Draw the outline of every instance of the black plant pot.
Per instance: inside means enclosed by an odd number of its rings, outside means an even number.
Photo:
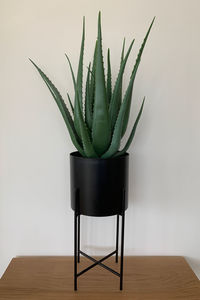
[[[118,157],[106,159],[92,158],[85,158],[80,155],[79,152],[74,152],[70,154],[71,196],[71,206],[74,211],[78,211],[79,214],[90,216],[110,216],[120,214],[128,208],[128,177],[129,155],[128,153]]]

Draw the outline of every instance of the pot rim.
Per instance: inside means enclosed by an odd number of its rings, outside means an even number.
[[[114,160],[118,160],[123,158],[129,156],[129,154],[130,153],[126,152],[125,153],[121,155],[116,157],[102,158],[94,158],[84,157],[77,151],[72,152],[70,153],[70,157],[76,157],[78,159],[90,160],[91,162],[91,160],[96,161],[103,161]]]

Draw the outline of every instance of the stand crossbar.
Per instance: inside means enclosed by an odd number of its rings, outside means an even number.
[[[104,268],[111,272],[112,273],[120,277],[120,274],[111,268],[102,263],[103,260],[105,260],[111,256],[115,254],[116,254],[116,250],[114,251],[102,259],[98,261],[92,257],[88,255],[82,251],[80,251],[80,255],[81,254],[90,260],[96,263],[90,266],[92,267],[89,268],[95,267],[93,266],[99,265]],[[79,273],[76,275],[79,276],[79,274],[82,275]],[[82,272],[86,270],[84,270],[80,273],[84,273]]]

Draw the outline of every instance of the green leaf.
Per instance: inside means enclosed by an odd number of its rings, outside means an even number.
[[[78,114],[80,125],[81,135],[83,146],[84,151],[86,156],[92,158],[92,157],[94,158],[98,157],[97,153],[96,153],[94,148],[91,142],[90,137],[89,131],[83,117],[83,112],[81,110],[80,103],[78,100]],[[79,98],[79,96],[78,91],[77,89],[77,94]]]
[[[71,101],[69,94],[67,93],[68,100],[73,114],[74,114],[74,108]]]
[[[142,54],[146,43],[150,32],[155,19],[155,17],[154,17],[147,32],[140,49],[138,53],[138,55],[133,69],[131,77],[133,78],[132,83],[132,89],[133,87],[134,79],[133,77],[133,73],[135,78],[136,74],[136,73],[140,63]],[[131,105],[131,98],[127,107],[125,114],[123,127],[122,132],[122,137],[123,137],[126,131],[128,123],[130,113]],[[131,91],[130,97],[132,97],[132,93]]]
[[[92,119],[93,117],[93,111],[94,105],[95,89],[95,79],[96,67],[96,63],[97,47],[97,42],[96,40],[95,46],[93,58],[93,63],[91,72],[90,87],[90,92],[89,92],[91,99],[91,105]]]
[[[120,146],[121,138],[123,127],[124,120],[126,112],[128,107],[130,107],[131,97],[132,97],[133,83],[136,75],[137,69],[136,67],[135,69],[131,76],[128,87],[126,91],[125,95],[118,114],[114,129],[112,139],[111,144],[109,148],[106,153],[103,154],[102,158],[107,158],[113,156],[118,150]]]
[[[105,81],[103,61],[102,48],[101,22],[101,15],[99,11],[98,26],[97,52],[96,58],[96,62],[95,79],[97,84],[95,86],[95,93],[94,108],[93,117],[92,132],[93,144],[94,148],[98,155],[103,154],[109,146],[111,138],[111,127],[108,110],[108,103],[106,95]]]
[[[117,120],[117,115],[118,115],[121,103],[122,91],[122,81],[123,75],[128,58],[134,42],[134,40],[133,40],[130,45],[126,55],[120,65],[120,69],[117,78],[114,88],[110,104],[109,110],[111,121],[112,130],[114,128],[116,120]],[[122,50],[122,54],[123,52],[125,50]],[[123,47],[124,49],[124,45],[123,43]]]
[[[125,43],[125,39],[124,37],[123,43],[121,55],[121,60],[120,65],[123,63],[124,57]]]
[[[92,101],[90,93],[90,72],[91,72],[90,70],[91,64],[89,64],[87,75],[86,83],[85,96],[85,117],[86,123],[89,129],[91,130],[92,128],[92,108],[91,101]]]
[[[119,108],[121,104],[122,100],[122,91],[123,77],[123,73],[122,76],[121,81],[119,86],[119,90],[118,94],[119,93],[118,103],[119,105],[118,110],[119,112]],[[121,67],[124,60],[124,56],[125,44],[125,39],[124,37],[123,43],[121,57],[120,67]]]
[[[80,124],[80,136],[82,141],[85,154],[88,157],[98,157],[90,140],[90,135],[87,127],[84,121],[83,112],[81,109],[80,105],[78,88],[76,83],[74,74],[70,60],[66,54],[65,55],[69,64],[72,76],[76,97],[78,106],[77,107],[77,116],[79,120]]]
[[[66,53],[65,56],[67,59],[70,69],[73,83],[74,86],[75,98],[77,102],[78,105],[79,102],[78,92],[77,85],[75,79],[75,78],[71,62],[68,56],[67,55]],[[77,107],[77,119],[79,115],[79,104]],[[73,114],[75,115],[75,108],[73,108]],[[79,137],[81,137],[81,133],[79,131]],[[75,116],[73,117],[75,118]]]
[[[98,157],[98,156],[95,151],[90,139],[90,135],[87,126],[84,121],[83,112],[80,107],[79,94],[78,87],[76,83],[74,74],[71,63],[69,57],[65,54],[69,64],[72,76],[73,83],[77,101],[78,106],[77,107],[77,116],[79,120],[80,124],[80,136],[83,144],[83,148],[85,153],[85,156],[90,157]]]
[[[139,121],[142,113],[145,100],[145,97],[144,97],[141,107],[135,122],[129,137],[126,144],[122,150],[118,152],[114,155],[115,157],[118,156],[123,155],[128,149],[131,144],[135,134],[137,127]]]
[[[82,90],[83,72],[83,61],[84,49],[85,31],[85,17],[83,20],[83,28],[82,37],[81,48],[80,52],[78,69],[77,78],[77,83],[76,81],[79,97],[78,99],[77,97],[77,93],[75,93],[74,112],[74,124],[77,132],[80,137],[80,127],[78,115],[79,115],[78,110],[79,112],[79,104],[80,104],[81,111],[83,111]],[[79,103],[78,102],[79,100]]]
[[[58,107],[62,115],[69,132],[71,139],[74,145],[83,157],[85,154],[83,149],[81,146],[81,142],[79,138],[75,129],[73,121],[69,112],[61,95],[57,89],[54,85],[50,80],[38,66],[30,59],[31,63],[35,66],[42,78],[46,84],[49,90],[57,104]]]
[[[112,83],[111,70],[110,55],[110,49],[108,49],[107,56],[107,95],[108,103],[110,103],[112,94]]]
[[[130,79],[126,94],[125,94],[127,98],[127,104],[124,116],[122,131],[122,135],[121,138],[122,138],[126,130],[130,113],[131,103],[132,99],[132,95],[134,82],[136,75],[139,64],[140,61],[138,61],[134,68],[134,71],[131,76]]]
[[[73,70],[71,62],[68,56],[67,55],[66,53],[65,56],[67,59],[70,69],[72,77],[74,87],[74,91],[76,96],[77,102],[78,100],[78,96],[76,94],[76,82]],[[78,105],[77,107],[79,107]]]

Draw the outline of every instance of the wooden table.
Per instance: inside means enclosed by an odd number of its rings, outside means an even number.
[[[124,266],[124,290],[119,292],[119,278],[115,276],[106,270],[98,266],[86,273],[78,279],[78,292],[73,291],[73,257],[18,257],[13,259],[7,269],[0,281],[0,300],[14,299],[23,300],[68,300],[72,299],[91,300],[106,300],[111,299],[116,300],[120,299],[141,300],[171,300],[175,299],[200,300],[200,282],[191,269],[183,257],[144,257],[125,257]],[[118,266],[112,257],[105,263],[117,270]],[[80,270],[91,263],[91,262],[81,257]]]

